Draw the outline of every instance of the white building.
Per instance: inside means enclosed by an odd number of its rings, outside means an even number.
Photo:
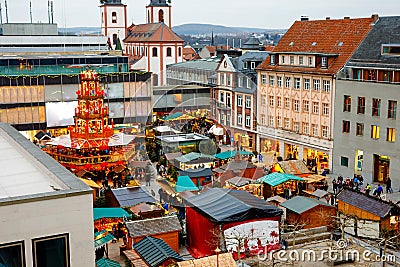
[[[121,3],[121,0],[105,0],[103,4],[100,6],[101,12],[101,26],[102,34],[110,40],[112,48],[115,49],[116,44],[118,39],[120,40],[123,50],[124,48],[122,41],[127,35],[127,5]]]
[[[0,228],[2,229],[0,237],[0,265],[11,266],[31,266],[35,267],[56,266],[94,266],[93,225],[92,190],[58,163],[10,126],[0,122],[0,165],[2,169],[0,176]]]

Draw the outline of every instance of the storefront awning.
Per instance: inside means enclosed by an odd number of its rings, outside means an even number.
[[[130,214],[123,209],[121,208],[94,208],[93,211],[94,220],[97,220],[103,218],[119,218],[130,217]]]
[[[178,179],[176,185],[176,192],[181,193],[179,192],[188,191],[199,191],[199,189],[193,182],[190,178],[189,176],[178,176]]]
[[[272,173],[271,173],[258,179],[257,181],[263,183],[269,184],[269,185],[274,187],[289,181],[303,181],[305,180],[301,178],[291,174],[280,173],[278,172],[274,172]]]
[[[105,230],[102,231],[97,233],[95,233],[94,238],[94,247],[96,248],[100,247],[108,242],[113,240],[115,237],[111,234],[109,233]]]

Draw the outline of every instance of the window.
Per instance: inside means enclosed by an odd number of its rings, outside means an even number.
[[[330,114],[329,109],[329,104],[327,103],[322,103],[323,111],[323,115],[329,116],[329,112]]]
[[[242,103],[243,99],[242,100],[242,95],[237,95],[237,105],[238,107],[242,107]]]
[[[238,87],[242,87],[243,85],[243,77],[239,77],[238,80]]]
[[[251,125],[251,116],[250,115],[246,115],[245,124],[246,127],[250,127]]]
[[[248,62],[247,61],[243,63],[243,69],[247,69],[248,67]]]
[[[280,76],[278,76],[278,80],[277,83],[278,87],[282,87],[282,77]]]
[[[388,103],[388,118],[391,119],[396,119],[397,115],[397,101],[391,100],[389,100]]]
[[[347,95],[344,95],[344,101],[343,112],[350,112],[351,110],[351,96]]]
[[[261,96],[262,105],[265,106],[266,104],[266,98],[268,98],[264,95]]]
[[[309,78],[305,78],[304,81],[304,90],[309,90],[310,88],[310,79]]]
[[[281,96],[277,96],[277,107],[282,107],[282,97]]]
[[[152,56],[154,57],[158,57],[158,50],[155,46],[153,49],[152,47]]]
[[[19,241],[21,242],[16,242],[4,244],[0,244],[0,266],[21,267],[25,267],[26,262],[25,264],[24,250],[25,250],[23,241]]]
[[[319,135],[318,129],[318,125],[316,124],[312,124],[312,135],[318,137]]]
[[[242,123],[242,114],[238,114],[237,117],[237,124],[241,125]]]
[[[303,112],[309,112],[309,101],[307,100],[303,100]]]
[[[284,128],[286,129],[290,129],[290,119],[288,118],[284,118]]]
[[[363,136],[364,134],[364,124],[362,123],[356,123],[356,136]]]
[[[277,127],[282,127],[282,121],[280,116],[278,116],[276,117],[277,121]]]
[[[113,45],[116,45],[118,37],[118,35],[117,34],[113,34]]]
[[[329,138],[329,127],[327,126],[323,126],[321,127],[322,133],[322,137],[325,138]]]
[[[309,65],[310,66],[314,65],[313,64],[313,57],[308,57]]]
[[[373,98],[372,101],[372,116],[380,116],[380,109],[381,103],[381,99],[379,99]]]
[[[251,81],[248,77],[246,80],[247,84],[247,88],[250,88],[251,86]]]
[[[273,116],[269,116],[268,118],[269,120],[269,126],[273,127],[274,125],[274,117]]]
[[[290,64],[293,65],[294,65],[294,56],[290,56]]]
[[[275,65],[275,55],[271,55],[270,58],[270,65],[273,66]]]
[[[380,137],[380,126],[375,125],[371,125],[371,138],[374,139],[379,139]]]
[[[360,114],[365,114],[365,97],[358,97],[357,113]]]
[[[299,112],[300,108],[300,100],[295,100],[297,99],[293,100],[293,109],[295,112]]]
[[[285,108],[290,109],[290,98],[284,98],[285,104],[284,102]]]
[[[282,64],[285,64],[285,56],[281,56]]]
[[[301,87],[301,79],[299,78],[295,78],[295,89],[300,89]]]
[[[171,57],[172,55],[172,49],[169,47],[168,46],[166,51],[167,57]]]
[[[248,96],[246,96],[245,99],[245,107],[247,108],[251,108],[251,98]]]
[[[300,56],[299,59],[299,65],[303,65],[303,56]]]
[[[261,115],[261,125],[265,125],[266,121],[266,116],[265,115]]]
[[[314,79],[313,80],[313,89],[316,91],[320,91],[320,80]]]
[[[255,69],[256,67],[256,66],[255,62],[251,62],[250,65],[251,65],[251,69]]]
[[[275,76],[269,76],[269,85],[271,86],[275,86]]]
[[[348,167],[348,161],[349,161],[347,157],[345,157],[341,156],[341,166]]]
[[[345,133],[350,133],[350,121],[345,121],[345,119],[342,123],[342,132]]]
[[[182,55],[182,49],[180,46],[178,49],[178,56],[181,57]]]
[[[272,107],[274,106],[274,96],[269,96],[269,106]]]
[[[394,128],[387,128],[387,141],[390,142],[395,142],[396,129]]]
[[[220,75],[221,85],[225,85],[225,74],[221,73]]]
[[[328,67],[327,66],[327,57],[322,57],[321,60],[321,66],[324,68]]]
[[[116,12],[112,12],[112,23],[117,23],[117,13]]]
[[[33,254],[33,267],[52,267],[56,266],[61,267],[70,267],[69,250],[69,237],[67,233],[63,235],[53,236],[42,238],[34,239],[32,240]]]
[[[231,74],[228,74],[227,77],[227,86],[231,86]]]
[[[223,92],[220,92],[220,100],[219,98],[220,102],[224,103],[223,102],[225,101],[224,94]]]
[[[324,92],[330,92],[331,88],[331,81],[325,80],[323,82],[323,86]]]
[[[286,77],[285,80],[285,86],[286,88],[290,88],[291,86],[291,78],[290,77]]]
[[[232,107],[231,106],[231,95],[230,94],[226,94],[226,103],[228,108]]]
[[[262,73],[261,78],[262,84],[266,84],[267,82],[267,75],[263,74]]]
[[[319,114],[319,102],[313,102],[313,114]]]
[[[309,123],[303,122],[303,134],[304,134],[308,135],[309,133]]]
[[[293,127],[293,131],[297,133],[299,133],[300,123],[295,121],[292,121]]]

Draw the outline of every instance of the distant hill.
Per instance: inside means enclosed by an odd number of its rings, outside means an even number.
[[[280,29],[265,29],[257,28],[235,27],[230,27],[218,25],[208,24],[182,24],[184,25],[174,26],[173,31],[179,35],[192,35],[211,34],[212,31],[215,35],[216,34],[249,33],[266,33],[264,32],[273,33],[279,33],[286,32],[286,30]]]

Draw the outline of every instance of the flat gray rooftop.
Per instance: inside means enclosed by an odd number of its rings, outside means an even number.
[[[171,135],[157,136],[157,139],[159,139],[163,142],[168,143],[176,143],[189,142],[205,140],[209,139],[209,138],[203,135],[195,133],[190,133],[192,134],[183,134]]]

